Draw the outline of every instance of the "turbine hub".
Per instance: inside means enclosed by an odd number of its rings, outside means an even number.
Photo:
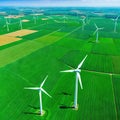
[[[75,72],[81,72],[81,70],[79,69],[75,69]]]

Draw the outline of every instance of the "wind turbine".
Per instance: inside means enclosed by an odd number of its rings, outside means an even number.
[[[7,18],[5,18],[6,22],[7,31],[9,32],[9,24]]]
[[[35,16],[36,16],[36,20],[38,20],[38,15],[40,14],[36,13]]]
[[[79,11],[76,11],[76,15],[78,19],[79,16]]]
[[[74,10],[71,12],[75,13],[77,18],[80,16],[77,16],[81,13],[80,12],[79,10]]]
[[[19,26],[20,24],[20,29],[22,30],[23,29],[22,20],[20,18]]]
[[[99,39],[99,30],[103,30],[105,28],[100,28],[95,24],[96,29],[94,33],[93,32],[94,36],[96,33],[96,43],[100,42],[99,41],[98,37]]]
[[[78,96],[78,79],[81,87],[81,89],[83,89],[83,85],[82,84],[80,72],[81,72],[81,67],[83,64],[88,55],[87,54],[81,62],[76,69],[69,70],[61,71],[62,72],[72,72],[76,73],[76,79],[75,84],[75,88],[74,101],[74,108],[77,109],[78,108],[77,104]]]
[[[61,23],[57,20],[54,20],[54,22],[59,23]]]
[[[36,23],[36,16],[33,16],[34,22],[35,25]]]
[[[65,23],[67,18],[64,14],[63,19],[64,19],[64,23]]]
[[[114,19],[112,19],[114,22],[114,32],[116,32],[117,24],[119,23],[117,23],[119,16]]]
[[[46,16],[50,19],[53,19],[53,17],[51,16]]]
[[[44,114],[43,113],[42,104],[42,92],[46,94],[47,96],[52,97],[42,88],[45,82],[48,77],[49,76],[46,76],[42,83],[41,82],[40,87],[25,87],[24,89],[37,90],[39,92],[39,96],[40,106],[40,115]]]
[[[48,16],[46,17],[50,20],[53,20],[53,17],[52,16]],[[48,24],[48,21],[47,22]]]
[[[91,21],[89,16],[88,15],[87,13],[86,18],[86,24],[89,24],[90,22]]]
[[[7,18],[9,23],[11,23],[11,16],[13,15],[8,15]]]
[[[34,24],[36,24],[36,20],[37,22],[36,18],[35,13],[32,9],[33,15]]]
[[[87,17],[85,17],[81,19],[82,21],[82,32],[84,30],[84,26],[87,24],[85,22],[86,18]]]

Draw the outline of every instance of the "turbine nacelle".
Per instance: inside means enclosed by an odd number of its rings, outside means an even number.
[[[77,68],[77,69],[68,70],[62,71],[59,72],[81,72],[81,69],[80,69]]]
[[[64,15],[63,18],[66,19],[68,18]]]
[[[85,17],[79,20],[81,20],[84,26],[86,23],[85,24],[86,17]]]
[[[84,21],[86,20],[86,17],[85,17],[80,20]]]
[[[105,29],[103,28],[104,27],[100,28],[95,24],[94,24],[96,28],[96,32],[97,31]]]
[[[52,19],[54,18],[50,16],[46,16],[50,19]]]
[[[80,74],[81,70],[82,69],[78,69],[78,68],[73,71],[75,72],[79,72]]]
[[[111,19],[116,22],[117,22],[120,16],[118,16],[114,19]]]

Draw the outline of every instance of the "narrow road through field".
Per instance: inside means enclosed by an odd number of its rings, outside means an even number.
[[[115,108],[116,120],[118,120],[118,115],[116,106],[116,102],[115,97],[113,84],[112,79],[112,75],[110,75],[112,88],[113,96],[113,100]]]

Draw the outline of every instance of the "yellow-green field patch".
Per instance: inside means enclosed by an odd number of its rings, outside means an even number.
[[[37,32],[38,31],[34,30],[33,30],[24,29],[20,30],[6,34],[4,35],[8,36],[17,37],[19,36],[20,37],[30,34]]]
[[[2,46],[13,42],[21,40],[21,38],[12,37],[4,35],[1,35],[0,38],[0,46]]]

